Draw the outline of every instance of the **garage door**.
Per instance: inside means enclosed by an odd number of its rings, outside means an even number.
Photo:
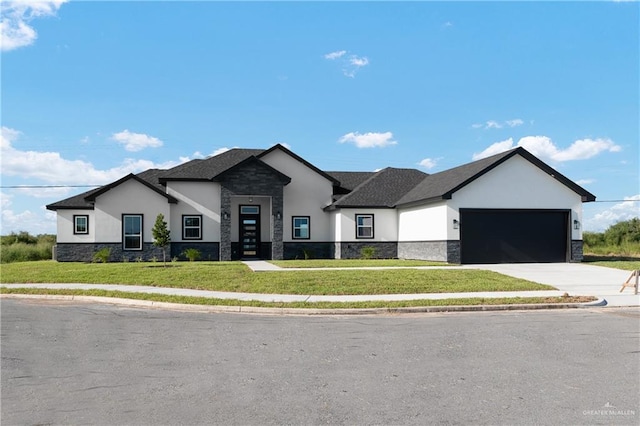
[[[536,262],[567,262],[568,232],[568,211],[548,210],[509,210],[461,209],[460,213],[461,253],[461,263],[513,263]]]

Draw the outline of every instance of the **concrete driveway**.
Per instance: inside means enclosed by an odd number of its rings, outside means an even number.
[[[602,297],[607,300],[609,306],[640,306],[640,295],[634,295],[634,288],[626,287],[624,291],[620,294],[621,285],[631,276],[631,271],[627,271],[578,263],[536,263],[534,264],[513,264],[469,265],[468,267],[474,269],[481,269],[493,271],[510,276],[524,279],[543,284],[551,285],[571,295],[590,295]]]

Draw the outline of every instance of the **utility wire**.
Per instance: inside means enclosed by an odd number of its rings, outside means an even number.
[[[10,186],[0,186],[0,188],[5,189],[25,189],[48,188],[82,188],[99,187],[104,185],[12,185]],[[640,202],[640,199],[626,199],[628,200],[621,199],[616,200],[597,200],[592,202],[600,203],[619,202]]]
[[[9,186],[0,186],[0,188],[7,189],[22,189],[43,188],[76,188],[95,187],[99,187],[104,185],[13,185]]]

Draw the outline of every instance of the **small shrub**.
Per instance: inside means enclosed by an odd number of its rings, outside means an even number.
[[[183,255],[188,258],[188,260],[192,262],[201,258],[201,252],[197,249],[193,248],[189,248],[184,250]]]
[[[175,256],[171,258],[171,262],[175,263],[178,262],[179,258],[176,256]]]
[[[93,262],[98,263],[108,263],[111,255],[111,248],[107,247],[105,247],[95,252],[93,256]]]
[[[372,259],[375,257],[376,253],[376,248],[371,246],[365,246],[360,250],[361,259]]]
[[[314,256],[314,252],[311,250],[303,249],[304,259],[307,260],[312,259]]]

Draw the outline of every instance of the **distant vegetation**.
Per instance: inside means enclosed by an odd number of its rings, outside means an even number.
[[[12,233],[8,235],[0,237],[0,259],[1,263],[19,262],[41,260],[47,260],[52,258],[52,248],[56,242],[56,235],[44,234],[33,236],[26,232],[22,231],[18,233]]]
[[[583,232],[584,252],[587,255],[625,257],[640,257],[640,218],[633,218],[633,219],[617,223],[611,226],[605,231],[601,233],[587,232]]]

